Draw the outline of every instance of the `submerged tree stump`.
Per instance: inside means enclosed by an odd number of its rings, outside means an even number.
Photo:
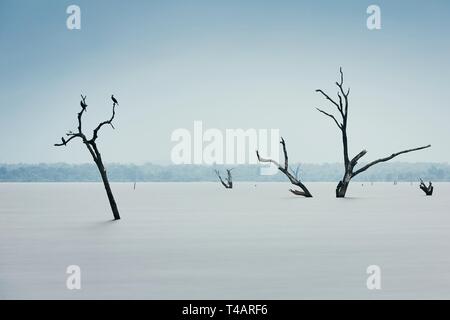
[[[231,189],[233,188],[233,184],[231,172],[234,169],[226,169],[227,173],[227,177],[224,179],[226,180],[222,179],[222,178],[219,171],[217,170],[215,170],[215,172],[221,183],[226,189]]]
[[[422,179],[420,179],[421,183],[420,184],[420,188],[426,195],[427,196],[432,196],[434,189],[434,188],[431,181],[430,181],[428,186],[424,183]]]

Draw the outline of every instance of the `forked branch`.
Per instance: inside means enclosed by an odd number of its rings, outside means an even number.
[[[350,92],[350,88],[345,92],[343,87],[344,83],[344,78],[342,68],[340,68],[340,82],[335,83],[340,91],[336,94],[340,102],[337,102],[333,99],[321,89],[318,89],[315,91],[321,94],[336,107],[340,114],[342,118],[342,123],[339,122],[334,115],[324,111],[319,108],[315,108],[320,112],[329,117],[332,118],[337,125],[341,130],[345,130],[347,121],[348,109],[348,97]]]
[[[307,197],[312,197],[312,195],[304,184],[300,180],[300,179],[291,174],[289,171],[288,155],[285,140],[281,137],[280,143],[282,146],[284,157],[284,166],[282,166],[276,161],[272,159],[266,159],[261,157],[258,150],[256,151],[257,157],[260,162],[271,163],[277,166],[278,170],[285,174],[293,185],[300,187],[302,191],[291,189],[288,190],[296,195]]]

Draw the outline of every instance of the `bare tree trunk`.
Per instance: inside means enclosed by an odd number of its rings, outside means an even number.
[[[339,182],[336,188],[336,196],[337,198],[341,198],[345,197],[350,181],[351,177],[350,179],[347,175],[342,179],[344,180],[339,181]]]
[[[118,220],[121,218],[120,217],[117,205],[113,195],[107,175],[106,170],[102,162],[97,160],[96,164],[100,173],[103,182],[108,198],[114,218],[114,220]]]
[[[103,182],[108,198],[113,214],[115,220],[119,220],[120,217],[117,205],[112,192],[106,170],[103,163],[101,155],[96,145],[95,141],[89,141],[87,144],[88,149],[91,153],[100,173]]]

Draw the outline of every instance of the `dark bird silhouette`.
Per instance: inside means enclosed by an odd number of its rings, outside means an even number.
[[[80,101],[81,108],[82,106],[83,111],[85,111],[88,105],[83,102],[83,100]]]
[[[66,141],[63,136],[62,138],[61,136],[61,140],[64,145],[66,145]]]
[[[115,104],[119,105],[119,104],[115,97],[113,96],[115,95],[111,95],[111,98],[114,103]]]

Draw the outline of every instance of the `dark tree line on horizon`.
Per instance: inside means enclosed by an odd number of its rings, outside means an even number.
[[[164,165],[148,163],[144,164],[111,163],[104,163],[108,170],[108,177],[110,182],[198,182],[202,181],[217,182],[217,177],[213,172],[215,168],[226,173],[227,167],[222,165]],[[65,163],[15,164],[0,164],[0,182],[102,182],[97,166],[93,162],[76,164]],[[450,164],[425,162],[421,163],[403,162],[387,162],[374,167],[356,177],[351,181],[368,182],[417,182],[420,177],[437,182],[450,182]],[[289,164],[293,176],[302,178],[303,183],[314,182],[337,182],[342,178],[342,163],[295,163]],[[243,181],[254,182],[280,182],[285,181],[286,177],[281,171],[274,175],[260,175],[260,165],[250,165],[235,165],[233,172],[233,182]],[[299,164],[301,168],[301,173],[297,171]]]

